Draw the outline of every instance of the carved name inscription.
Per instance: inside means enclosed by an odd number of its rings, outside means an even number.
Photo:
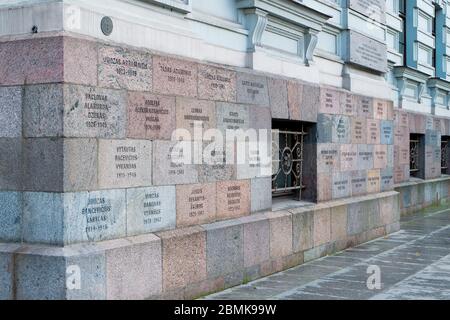
[[[386,72],[387,68],[387,46],[383,43],[356,32],[350,30],[349,35],[349,62],[380,72]]]

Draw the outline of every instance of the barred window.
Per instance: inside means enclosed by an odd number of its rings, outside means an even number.
[[[274,197],[286,197],[297,200],[304,200],[313,201],[315,192],[313,191],[315,187],[315,182],[309,183],[311,174],[311,170],[315,171],[310,164],[315,163],[314,159],[311,159],[313,153],[311,147],[315,137],[312,131],[312,125],[308,123],[293,121],[274,121],[272,132],[273,155],[272,164],[272,192]],[[307,174],[304,173],[308,170]]]
[[[423,178],[423,160],[424,162],[423,156],[424,150],[423,148],[424,136],[419,134],[411,134],[410,137],[410,173],[411,177]]]
[[[450,137],[448,136],[442,136],[441,141],[441,173],[444,174],[449,174],[449,153],[450,143],[449,145]]]

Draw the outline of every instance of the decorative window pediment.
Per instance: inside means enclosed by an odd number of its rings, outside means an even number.
[[[322,29],[327,20],[331,17],[305,5],[299,1],[291,0],[237,0],[237,8],[242,9],[246,20],[246,26],[249,31],[248,46],[248,50],[253,52],[260,48],[264,47],[281,52],[286,52],[299,57],[308,65],[313,62],[313,56],[317,43],[318,39],[317,35]]]

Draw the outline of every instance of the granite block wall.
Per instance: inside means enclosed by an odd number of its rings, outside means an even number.
[[[427,119],[394,109],[391,102],[357,95],[350,92],[266,74],[169,56],[146,50],[66,36],[46,36],[12,41],[0,41],[0,118],[3,124],[0,129],[0,277],[1,298],[93,298],[104,299],[168,297],[189,298],[254,279],[397,230],[399,209],[393,184],[409,180],[409,132],[424,133],[426,148],[424,173],[428,179],[439,175],[440,135],[449,135],[450,126],[447,119]],[[239,163],[223,161],[231,154],[236,158],[238,145],[234,142],[225,146],[217,143],[215,133],[230,130],[271,129],[273,119],[305,122],[311,131],[305,151],[307,159],[305,179],[310,206],[272,213],[272,169],[258,152],[247,155],[252,162]],[[76,291],[67,289],[67,269],[74,266],[80,268],[90,286]],[[206,161],[179,163],[186,155]],[[185,138],[183,143],[174,142],[174,129]],[[44,285],[53,277],[52,287]]]

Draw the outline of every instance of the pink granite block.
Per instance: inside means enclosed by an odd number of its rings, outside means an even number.
[[[197,90],[198,78],[198,69],[196,63],[167,57],[155,56],[157,57],[153,57],[153,88],[155,92],[168,95],[174,95],[196,97],[198,96]]]
[[[265,215],[269,218],[270,228],[270,257],[273,259],[284,257],[289,255],[293,253],[293,240],[292,233],[293,235],[292,220],[292,214],[288,212],[270,212]]]
[[[192,227],[163,232],[156,234],[162,239],[162,258],[163,280],[163,292],[169,291],[175,289],[179,289],[193,283],[202,281],[206,279],[207,272],[206,267],[206,233],[200,226]]]
[[[374,120],[368,119],[367,122],[367,144],[380,144],[381,138],[380,121],[378,120]]]
[[[341,163],[340,170],[341,172],[354,170],[359,167],[358,166],[358,146],[356,145],[341,145],[340,150],[340,165]]]
[[[128,117],[127,134],[129,138],[160,140],[170,140],[176,125],[175,104],[175,98],[140,92],[131,92],[128,96],[128,108],[127,106]]]
[[[190,140],[203,140],[203,135],[207,130],[216,128],[216,122],[215,103],[211,101],[192,99],[194,98],[186,98],[178,97],[176,100],[176,129],[187,129],[191,135]],[[197,131],[200,134],[196,134]],[[197,128],[197,130],[193,129]]]
[[[216,183],[210,183],[208,184],[180,185],[176,187],[177,217],[177,227],[189,226],[213,222],[216,217]]]
[[[279,79],[272,78],[268,78],[268,83],[269,97],[271,109],[272,117],[278,119],[289,119],[288,96],[287,85],[287,81]]]
[[[378,99],[374,99],[373,102],[373,118],[377,120],[387,120],[388,118],[388,105],[386,100]]]
[[[261,264],[266,261],[270,260],[270,225],[269,220],[262,216],[253,218],[253,215],[251,221],[245,222],[244,227],[244,267],[252,267]]]
[[[332,176],[329,174],[318,174],[317,179],[317,201],[321,202],[322,201],[327,201],[332,199]]]
[[[239,180],[237,181],[223,181],[217,182],[217,219],[227,219],[236,218],[244,216],[249,215],[251,210],[250,187],[250,180]]]
[[[62,37],[49,37],[47,38],[39,38],[27,40],[21,40],[5,42],[0,42],[0,85],[18,85],[43,83],[64,82],[64,41]]]
[[[295,81],[288,81],[287,85],[288,99],[289,119],[292,120],[300,120],[301,115],[300,114],[301,102],[303,98],[303,86],[299,83]]]
[[[319,210],[314,212],[314,248],[327,243],[331,241],[331,209],[325,209]]]
[[[346,115],[352,117],[357,115],[357,101],[356,96],[348,92],[341,92],[340,97],[340,103],[341,107],[340,114]]]
[[[97,45],[95,42],[72,38],[64,37],[64,81],[68,83],[82,84],[87,85],[97,86]]]
[[[198,88],[199,98],[202,99],[231,102],[236,102],[236,72],[229,70],[214,67],[206,65],[199,65],[198,70]]]
[[[331,241],[343,240],[347,238],[347,222],[348,210],[347,206],[340,206],[338,207],[333,207],[331,210]]]
[[[98,63],[99,65],[98,70],[99,86],[115,89],[124,89],[136,91],[152,91],[152,59],[149,53],[140,52],[119,47],[107,46],[100,46],[99,51]]]
[[[351,122],[352,124],[352,132],[351,130],[352,136],[352,143],[355,144],[366,144],[367,142],[367,123],[366,119],[360,118],[352,118]]]
[[[367,191],[370,195],[372,193],[376,193],[380,192],[381,188],[381,184],[380,183],[381,181],[380,170],[370,170],[368,171],[367,184]]]
[[[385,169],[388,165],[388,150],[387,145],[375,145],[374,148],[374,169]]]

